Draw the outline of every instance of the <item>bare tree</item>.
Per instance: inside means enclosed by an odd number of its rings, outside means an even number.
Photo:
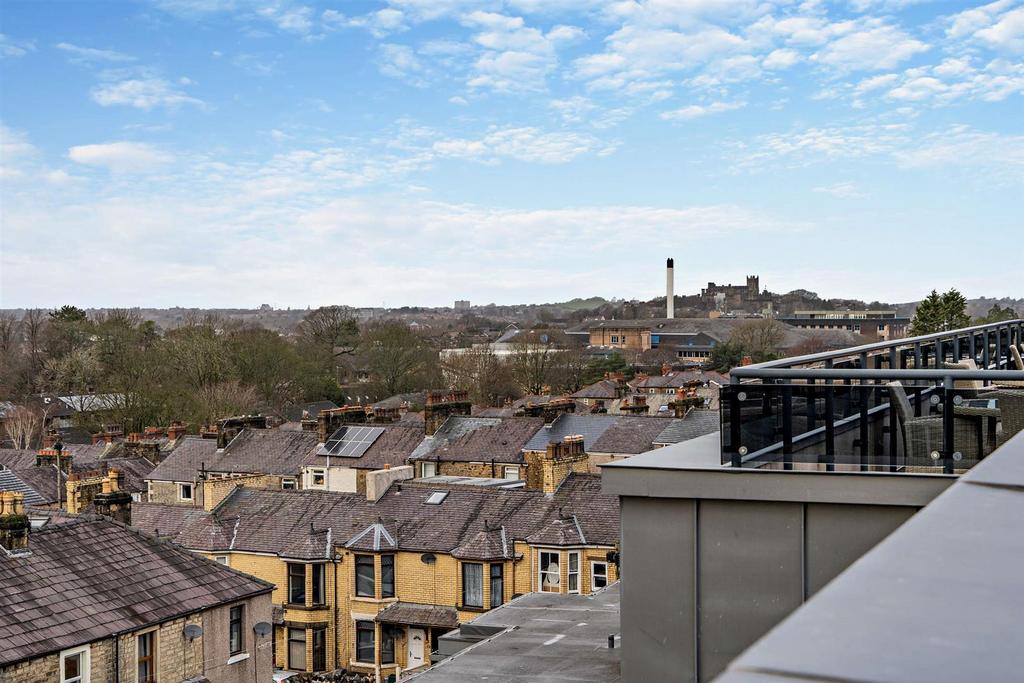
[[[30,449],[42,436],[43,416],[27,407],[23,406],[17,406],[5,415],[4,424],[5,433],[15,449]]]
[[[552,332],[530,332],[517,335],[511,345],[512,351],[509,360],[513,377],[520,389],[527,394],[536,395],[542,394],[552,383],[558,355],[564,351],[557,346]]]
[[[436,353],[426,343],[424,339],[407,325],[398,321],[386,321],[367,326],[361,335],[359,356],[377,387],[379,392],[387,396],[422,388],[436,366]]]
[[[329,350],[333,356],[344,355],[350,355],[355,352],[359,333],[359,328],[350,311],[347,307],[337,306],[328,306],[319,308],[309,313],[298,326],[299,333],[310,344]]]
[[[739,344],[747,354],[762,358],[771,357],[777,354],[784,337],[784,331],[780,323],[771,319],[760,319],[745,322],[738,326],[732,334],[729,341]]]
[[[467,349],[461,353],[448,355],[442,363],[442,371],[447,383],[456,388],[468,391],[473,404],[483,405],[500,406],[509,398],[516,398],[521,394],[512,377],[510,364],[502,360],[488,347]]]

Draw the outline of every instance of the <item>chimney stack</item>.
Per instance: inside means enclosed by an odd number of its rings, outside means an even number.
[[[111,518],[127,525],[131,524],[131,508],[132,498],[130,494],[122,489],[122,473],[116,468],[109,469],[103,482],[101,492],[93,498],[93,506],[97,513]]]
[[[28,546],[30,523],[24,511],[24,494],[6,491],[2,491],[0,495],[0,545],[13,555],[27,552]]]
[[[674,262],[673,258],[668,258],[666,264],[666,318],[674,318]]]

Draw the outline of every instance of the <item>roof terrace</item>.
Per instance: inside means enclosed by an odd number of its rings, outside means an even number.
[[[622,584],[622,679],[709,681],[726,669],[737,656],[956,482],[958,477],[996,453],[1024,427],[1024,365],[1021,361],[1024,321],[1016,320],[735,368],[730,384],[721,390],[721,431],[602,466],[603,491],[620,496]]]

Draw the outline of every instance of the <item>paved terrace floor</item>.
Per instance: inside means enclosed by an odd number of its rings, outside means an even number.
[[[509,629],[468,648],[419,675],[407,679],[422,683],[435,682],[458,683],[466,681],[597,682],[620,681],[619,638],[614,649],[608,649],[608,636],[619,633],[619,583],[599,593],[590,596],[535,593],[527,594],[481,616],[471,623],[486,626],[505,626]]]

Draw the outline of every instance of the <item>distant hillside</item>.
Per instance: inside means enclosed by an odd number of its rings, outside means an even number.
[[[1003,308],[1013,308],[1019,316],[1024,315],[1024,298],[1012,298],[1006,297],[998,298],[981,297],[967,300],[967,313],[973,318],[984,317],[996,303]],[[899,314],[908,317],[912,317],[919,302],[908,302],[894,305]]]
[[[573,311],[595,309],[610,302],[599,295],[585,299],[579,298],[575,298],[569,301],[557,303],[544,304],[540,305],[546,307],[559,308],[568,311]]]

